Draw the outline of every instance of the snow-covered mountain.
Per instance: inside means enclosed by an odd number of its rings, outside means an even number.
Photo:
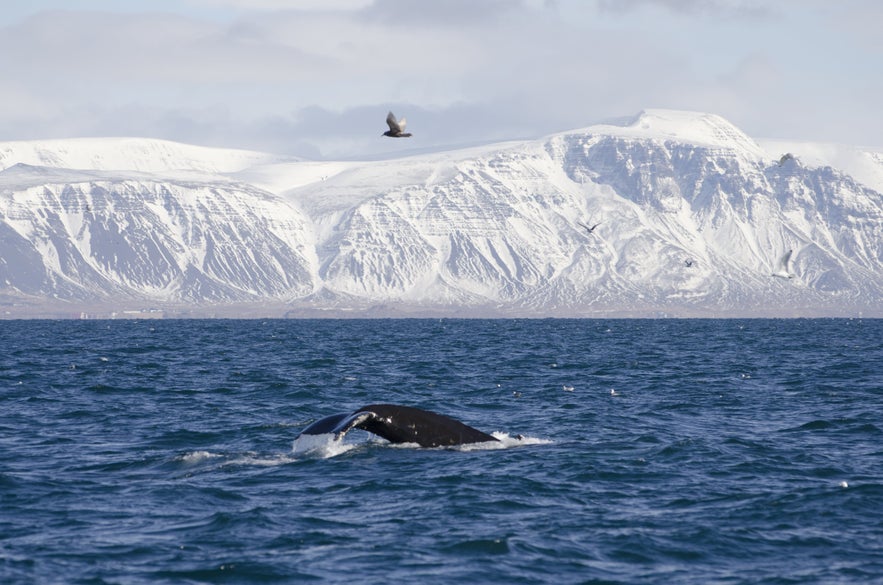
[[[243,150],[209,148],[153,139],[131,138],[114,138],[84,139],[9,142],[0,143],[0,169],[20,164],[57,168],[103,170],[118,170],[148,172],[166,172],[175,170],[196,171],[211,173],[232,172],[282,159],[278,156]]]
[[[883,154],[851,147],[811,144],[759,143],[716,115],[651,109],[622,125],[595,126],[538,139],[381,161],[318,162],[288,159],[260,153],[203,148],[152,140],[65,140],[0,144],[0,310],[14,316],[159,307],[171,314],[294,314],[597,316],[601,315],[868,315],[883,316]],[[792,249],[788,266],[779,262]]]

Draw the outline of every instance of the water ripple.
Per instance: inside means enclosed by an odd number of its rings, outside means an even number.
[[[64,582],[83,583],[367,581],[521,583],[740,583],[871,582],[883,574],[883,531],[878,520],[883,504],[882,394],[883,322],[834,320],[763,321],[447,320],[311,321],[0,322],[0,421],[0,579],[3,583]],[[444,412],[500,438],[499,446],[430,450],[396,447],[358,432],[321,452],[292,448],[298,431],[317,418],[374,402],[399,402]]]

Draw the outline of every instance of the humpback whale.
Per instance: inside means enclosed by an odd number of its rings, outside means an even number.
[[[423,447],[440,447],[485,442],[496,442],[498,439],[452,418],[434,412],[412,407],[392,404],[375,404],[365,406],[354,411],[329,415],[313,423],[303,430],[298,436],[309,435],[333,434],[336,440],[340,439],[351,429],[358,428],[379,436],[393,443],[415,443]]]

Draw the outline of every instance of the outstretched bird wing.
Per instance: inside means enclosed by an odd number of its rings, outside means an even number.
[[[402,132],[405,126],[405,120],[398,121],[392,112],[390,111],[387,116],[386,121],[389,127],[391,132],[396,133]]]
[[[789,249],[781,258],[776,269],[777,271],[772,273],[772,276],[789,279],[793,278],[795,275],[791,272],[790,263],[793,250]]]
[[[780,267],[787,272],[791,269],[789,265],[793,250],[789,249],[782,257],[780,260]]]

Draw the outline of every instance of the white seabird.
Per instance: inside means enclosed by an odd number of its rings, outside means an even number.
[[[789,249],[779,260],[776,271],[772,273],[772,276],[780,278],[791,279],[796,275],[791,271],[790,262],[793,250]]]

